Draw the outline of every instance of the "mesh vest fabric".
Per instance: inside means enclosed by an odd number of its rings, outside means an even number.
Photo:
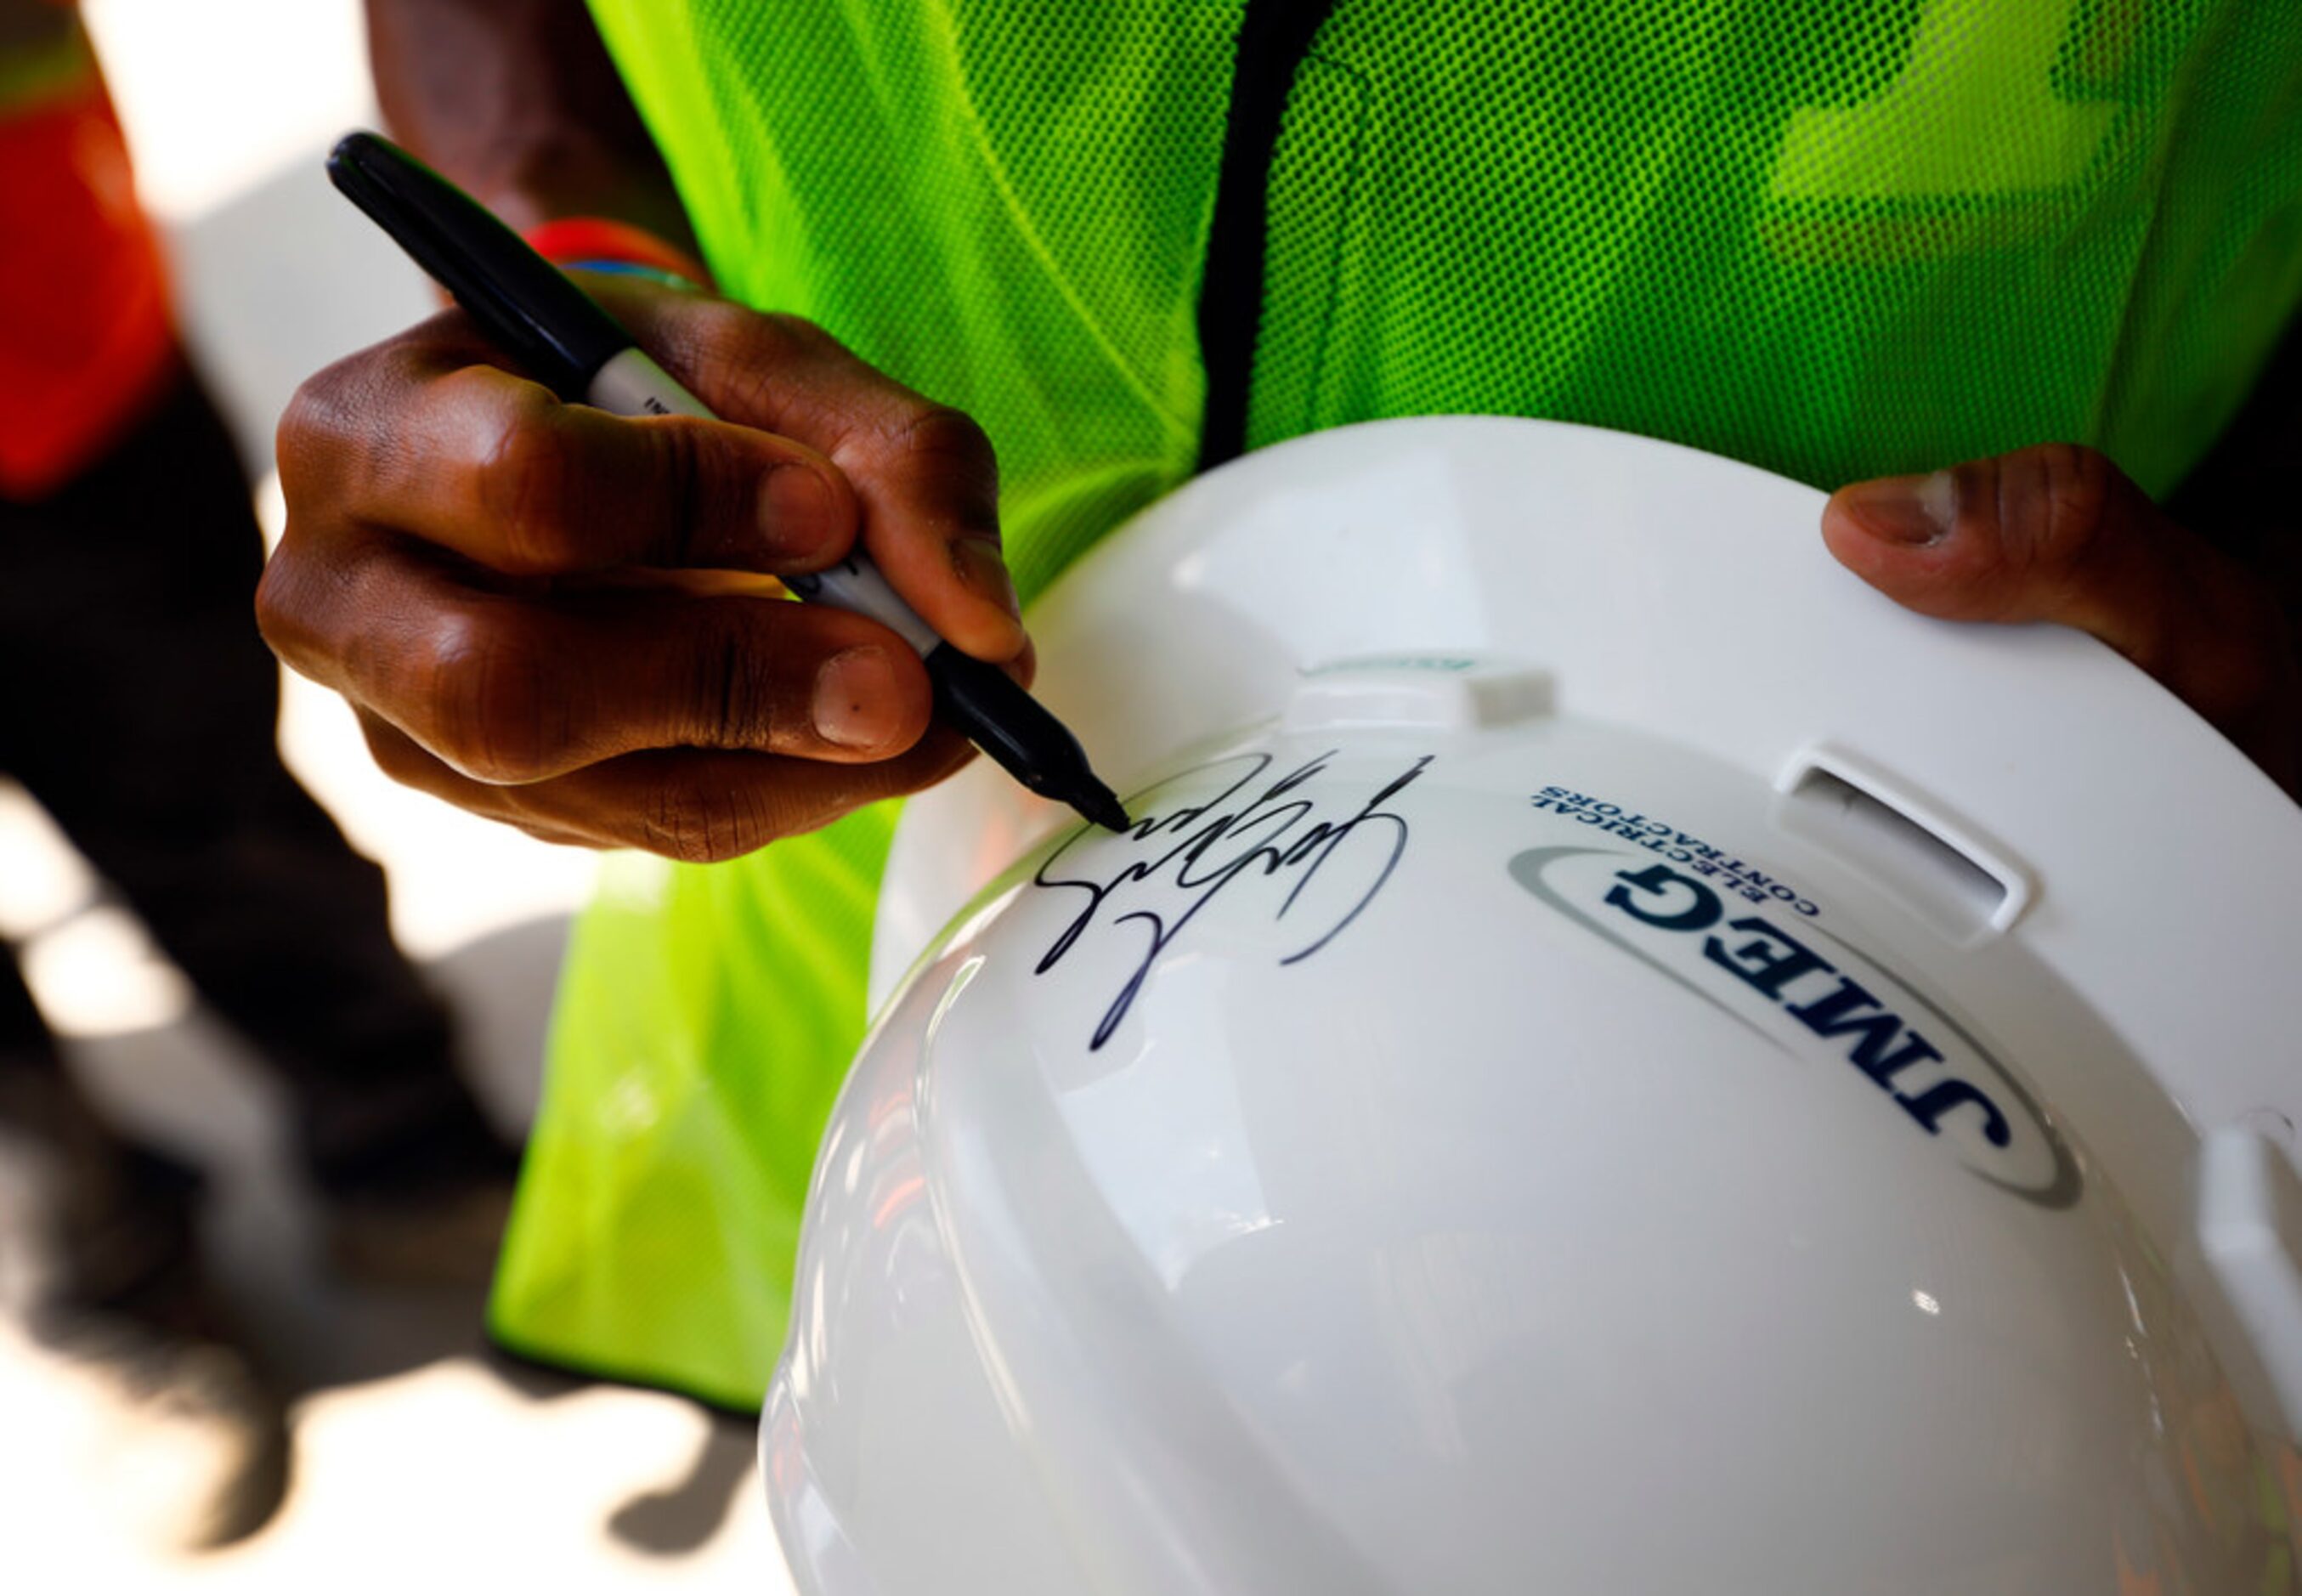
[[[2154,493],[2172,488],[2237,409],[2302,293],[2302,8],[2249,0],[1340,0],[1294,79],[1268,181],[1267,252],[1248,416],[1249,445],[1383,416],[1474,412],[1556,416],[1687,442],[1824,486],[2061,439],[2103,447]],[[904,382],[977,415],[1000,448],[1010,554],[1027,599],[1099,534],[1189,474],[1206,394],[1196,328],[1241,0],[593,0],[594,15],[666,155],[718,281],[744,302],[812,316]],[[492,1308],[500,1339],[550,1359],[754,1404],[779,1349],[802,1195],[817,1132],[862,1031],[871,907],[893,819],[878,811],[713,870],[651,867],[648,891],[609,893],[580,929],[565,979],[545,1105]]]

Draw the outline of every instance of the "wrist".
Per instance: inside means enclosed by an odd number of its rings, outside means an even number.
[[[645,229],[624,222],[596,216],[559,216],[525,230],[524,238],[541,256],[564,268],[630,275],[693,290],[710,288],[710,273],[692,254]]]

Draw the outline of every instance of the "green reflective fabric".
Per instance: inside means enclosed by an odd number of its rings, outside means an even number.
[[[1826,486],[2061,438],[2103,447],[2154,492],[2172,487],[2235,411],[2302,292],[2302,4],[2258,0],[1340,0],[1293,83],[1269,181],[1268,254],[1248,428],[1250,444],[1388,415],[1485,411],[1573,419],[1684,441]],[[1027,597],[1109,526],[1189,475],[1205,394],[1195,329],[1241,0],[596,0],[592,10],[671,165],[715,273],[737,298],[814,317],[906,382],[976,414],[1000,448],[1010,550]],[[566,976],[543,1116],[493,1306],[498,1334],[541,1357],[754,1402],[779,1350],[796,1220],[815,1134],[864,1026],[861,965],[889,821],[873,815],[715,870],[665,869],[655,895],[610,895],[581,928]]]
[[[861,1040],[875,893],[893,832],[895,805],[880,805],[728,869],[681,868],[643,854],[604,859],[598,892],[572,936],[548,1046],[549,1068],[489,1311],[492,1336],[515,1352],[584,1371],[686,1391],[731,1409],[757,1407],[781,1341],[806,1181],[845,1065]]]

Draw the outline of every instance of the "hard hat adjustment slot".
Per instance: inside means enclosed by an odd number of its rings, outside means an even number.
[[[1870,878],[1955,942],[1969,942],[2010,930],[2036,895],[2032,874],[2011,853],[1940,804],[1861,757],[1822,743],[1799,753],[1778,777],[1775,821],[1783,830],[1830,852]]]

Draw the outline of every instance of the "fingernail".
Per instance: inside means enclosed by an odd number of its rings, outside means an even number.
[[[810,549],[826,533],[835,510],[832,489],[817,471],[802,464],[771,466],[761,483],[758,511],[761,531],[770,546],[778,549]]]
[[[868,647],[849,650],[833,657],[820,668],[815,684],[811,714],[817,732],[825,741],[842,746],[861,749],[878,747],[892,736],[895,678],[887,657],[881,649]]]
[[[1021,618],[1018,595],[997,544],[987,538],[961,537],[951,544],[953,564],[963,584],[1013,618]]]
[[[1956,525],[1957,486],[1951,472],[1937,472],[1928,475],[1887,478],[1853,486],[1845,491],[1841,502],[1860,528],[1884,542],[1912,546],[1934,545],[1947,537]]]

